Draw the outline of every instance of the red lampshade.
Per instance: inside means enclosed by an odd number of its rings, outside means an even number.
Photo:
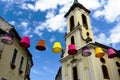
[[[24,36],[20,42],[20,46],[24,48],[29,48],[30,46],[30,38],[26,36]]]
[[[75,55],[77,52],[76,48],[74,44],[70,44],[68,47],[68,54],[71,55]]]

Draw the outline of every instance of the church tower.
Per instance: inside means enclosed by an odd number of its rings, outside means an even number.
[[[120,56],[119,57],[116,55],[120,54],[118,51],[110,47],[94,41],[94,39],[93,32],[91,28],[90,21],[89,17],[90,11],[81,4],[77,1],[79,0],[74,0],[73,4],[65,15],[65,17],[67,20],[67,31],[65,35],[66,47],[62,56],[60,60],[60,61],[62,65],[58,72],[58,73],[56,76],[56,80],[120,80]],[[108,55],[109,53],[108,49],[110,49],[114,50],[114,54],[110,55]],[[72,46],[73,49],[70,48],[69,45],[73,45]],[[75,50],[76,48],[76,52]]]
[[[69,10],[65,15],[65,18],[67,18],[67,32],[65,36],[66,42],[66,46],[70,45],[68,44],[75,44],[77,49],[78,49],[84,46],[89,42],[94,42],[94,39],[90,23],[89,15],[90,11],[87,9],[76,0],[74,0],[74,2],[70,9]],[[64,54],[65,57],[67,54]],[[67,47],[66,48],[66,52],[67,51]]]

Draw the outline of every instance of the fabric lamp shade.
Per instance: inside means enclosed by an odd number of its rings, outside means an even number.
[[[100,58],[102,58],[105,54],[102,49],[103,48],[98,47],[96,48],[95,49],[95,57]]]
[[[58,53],[62,52],[62,50],[61,43],[59,42],[54,42],[52,50],[54,53]]]
[[[46,44],[45,40],[39,40],[36,46],[36,49],[42,51],[46,50]]]
[[[107,50],[108,58],[113,58],[117,56],[116,52],[111,48],[110,48]]]
[[[75,55],[77,52],[76,48],[74,44],[70,44],[68,47],[68,54],[71,55]]]
[[[87,57],[91,55],[91,53],[88,47],[86,46],[82,48],[82,56]]]
[[[12,45],[13,43],[13,34],[9,33],[8,33],[4,35],[3,36],[1,40],[1,42],[8,45]]]
[[[20,42],[21,43],[19,43],[21,47],[25,48],[29,48],[30,46],[30,38],[28,36],[24,36]]]

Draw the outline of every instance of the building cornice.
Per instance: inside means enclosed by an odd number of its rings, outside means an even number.
[[[72,11],[77,7],[84,10],[88,13],[90,13],[90,11],[81,4],[80,3],[76,3],[71,6],[71,7],[65,15],[64,17],[66,18],[70,13]]]

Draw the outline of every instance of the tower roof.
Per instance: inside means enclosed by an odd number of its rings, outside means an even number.
[[[73,4],[65,15],[64,17],[67,17],[70,13],[72,11],[77,7],[79,7],[79,8],[84,10],[89,13],[91,12],[81,4],[77,1],[79,0],[74,0]]]
[[[78,0],[74,0],[74,3],[73,4],[79,3]]]

